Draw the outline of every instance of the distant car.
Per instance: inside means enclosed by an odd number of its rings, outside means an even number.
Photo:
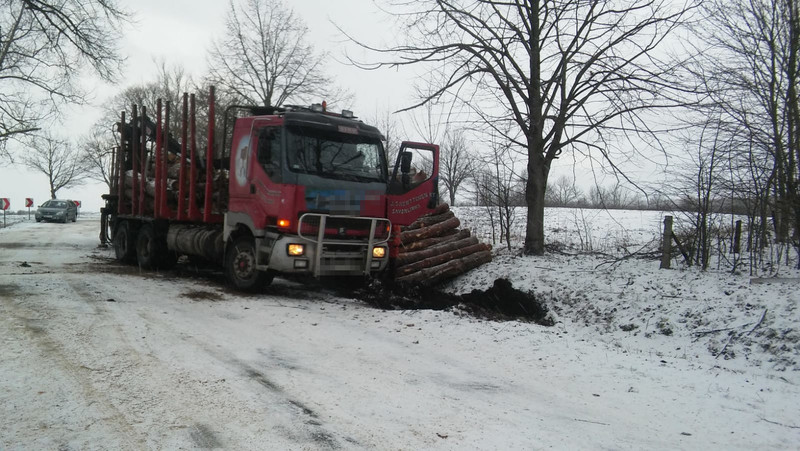
[[[65,223],[69,221],[75,222],[77,218],[77,206],[72,200],[64,200],[52,199],[39,206],[35,214],[36,222],[47,221],[55,221]]]

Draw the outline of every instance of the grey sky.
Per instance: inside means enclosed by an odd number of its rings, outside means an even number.
[[[178,64],[194,75],[200,75],[205,71],[207,45],[224,31],[224,17],[229,7],[229,2],[218,0],[138,0],[127,7],[136,13],[136,22],[126,28],[121,46],[122,52],[127,61],[123,79],[114,85],[99,82],[93,78],[86,78],[85,83],[94,98],[92,107],[76,108],[65,111],[61,128],[67,137],[75,139],[84,133],[101,116],[97,105],[127,87],[152,80],[156,73],[156,60],[163,60],[169,64]],[[408,75],[395,71],[366,72],[343,63],[345,49],[358,54],[358,49],[346,43],[332,22],[336,23],[356,36],[370,39],[374,42],[386,42],[394,37],[387,17],[369,0],[315,0],[288,2],[309,28],[308,40],[319,51],[327,51],[331,56],[326,68],[334,74],[338,83],[355,94],[353,109],[360,116],[374,116],[376,112],[410,103],[411,83]],[[11,210],[23,209],[25,197],[33,197],[37,205],[49,198],[46,177],[26,170],[20,166],[3,165],[0,169],[0,197],[11,198]],[[59,197],[82,200],[84,211],[98,211],[102,204],[100,196],[104,191],[103,185],[92,182],[82,187],[59,191]]]

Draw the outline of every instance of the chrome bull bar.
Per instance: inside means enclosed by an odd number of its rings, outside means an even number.
[[[368,275],[372,272],[373,249],[378,246],[387,243],[390,237],[391,223],[387,218],[361,217],[312,213],[305,213],[299,218],[297,232],[300,238],[315,244],[315,253],[313,257],[313,277],[328,275],[355,273]],[[370,231],[367,236],[347,235],[347,231],[366,231]],[[326,234],[326,229],[332,225],[337,227],[337,235]],[[376,233],[385,230],[385,237],[376,237]],[[352,252],[339,250],[348,247],[355,247]],[[357,248],[366,246],[365,255]],[[304,233],[304,229],[313,231],[316,227],[315,233]],[[388,251],[383,258],[388,259]]]

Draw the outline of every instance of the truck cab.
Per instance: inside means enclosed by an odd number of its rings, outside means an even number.
[[[377,129],[353,118],[349,113],[335,114],[314,107],[289,109],[277,114],[237,118],[233,129],[230,156],[229,207],[225,215],[223,239],[234,248],[232,261],[226,263],[230,278],[236,284],[246,283],[255,272],[311,275],[316,277],[366,275],[385,270],[388,263],[388,243],[393,224],[406,225],[435,206],[437,189],[438,153],[436,146],[419,144],[413,147],[417,153],[427,153],[427,157],[417,156],[416,163],[430,167],[412,171],[413,152],[404,149],[391,173],[395,181],[391,182],[381,134]]]

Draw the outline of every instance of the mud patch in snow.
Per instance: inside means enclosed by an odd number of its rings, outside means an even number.
[[[208,291],[198,290],[191,290],[183,293],[182,292],[182,296],[193,300],[200,301],[220,301],[224,298],[220,294]]]
[[[547,326],[552,326],[554,322],[545,303],[540,300],[532,293],[515,289],[508,279],[500,278],[495,280],[492,286],[486,290],[476,290],[460,295],[443,292],[433,288],[421,287],[407,288],[373,285],[357,291],[356,297],[376,307],[389,310],[397,309],[414,310],[424,309],[437,310],[456,309],[478,317],[496,320],[519,320],[528,321]]]

